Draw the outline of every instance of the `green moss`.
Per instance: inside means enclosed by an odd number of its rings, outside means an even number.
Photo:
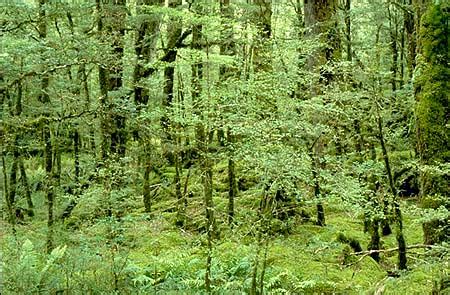
[[[422,19],[422,25],[420,31],[420,37],[422,48],[422,52],[415,80],[416,98],[417,102],[415,111],[417,120],[417,146],[422,163],[428,165],[440,165],[438,164],[450,161],[450,136],[448,130],[448,123],[449,113],[448,109],[450,88],[450,69],[448,66],[449,61],[448,30],[448,14],[443,10],[447,9],[442,5],[430,5]],[[423,195],[430,194],[446,194],[448,188],[445,179],[441,173],[435,174],[427,172],[423,172],[421,176],[422,190]]]

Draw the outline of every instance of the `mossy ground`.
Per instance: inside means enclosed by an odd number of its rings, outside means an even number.
[[[110,292],[115,268],[121,290],[117,294],[198,294],[204,292],[203,286],[207,248],[206,235],[201,229],[205,221],[201,195],[197,177],[193,174],[190,185],[196,196],[188,200],[187,221],[183,229],[175,226],[176,212],[168,208],[174,208],[175,202],[172,196],[159,196],[153,205],[153,213],[143,213],[141,196],[132,194],[123,202],[126,209],[119,220],[104,219],[94,215],[98,212],[92,202],[101,201],[101,188],[93,186],[73,213],[72,217],[63,224],[57,223],[54,236],[56,245],[68,245],[66,256],[60,260],[53,270],[47,270],[45,282],[63,286],[68,273],[74,278],[72,294],[105,294]],[[428,294],[440,284],[440,279],[449,277],[449,258],[440,256],[432,257],[424,255],[424,249],[412,249],[408,255],[408,271],[398,273],[399,277],[390,277],[387,272],[396,272],[396,252],[382,253],[380,265],[368,256],[361,259],[353,256],[345,258],[345,253],[354,252],[336,239],[340,234],[357,239],[365,250],[370,240],[369,234],[363,232],[362,214],[335,199],[325,201],[326,227],[319,227],[312,222],[305,222],[297,215],[286,223],[272,222],[276,231],[263,237],[268,241],[266,269],[264,279],[264,290],[270,294]],[[258,227],[256,212],[259,191],[255,189],[240,193],[235,205],[236,210],[235,225],[231,229],[226,223],[226,190],[216,189],[214,200],[220,237],[214,242],[212,270],[213,290],[218,294],[243,294],[250,290],[253,267],[257,251],[256,232]],[[5,223],[2,232],[4,294],[13,294],[22,278],[21,274],[28,266],[18,266],[24,258],[23,245],[28,238],[34,246],[36,259],[35,272],[40,273],[48,261],[44,254],[46,229],[44,196],[38,192],[34,197],[36,208],[41,208],[34,219],[17,226],[17,241],[12,238],[10,229]],[[423,240],[421,225],[415,210],[408,210],[415,204],[415,200],[401,202],[404,215],[404,231],[407,244],[421,244]],[[395,234],[382,238],[382,248],[396,248]],[[313,204],[303,204],[304,210],[313,213],[315,209]],[[264,250],[260,249],[259,280]],[[223,175],[219,174],[218,183]]]

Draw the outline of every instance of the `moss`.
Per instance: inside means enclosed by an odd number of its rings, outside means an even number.
[[[415,111],[417,120],[417,147],[422,163],[426,165],[437,165],[450,161],[450,142],[448,128],[448,119],[450,116],[448,109],[450,88],[450,68],[447,66],[449,62],[448,29],[448,13],[445,12],[445,6],[440,5],[430,5],[422,19],[422,25],[420,31],[420,36],[422,47],[422,54],[415,81],[416,98],[417,102]],[[447,194],[448,187],[445,177],[442,173],[434,173],[424,172],[421,176],[422,195],[443,194]]]

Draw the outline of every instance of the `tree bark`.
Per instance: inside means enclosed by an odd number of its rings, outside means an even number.
[[[233,224],[235,212],[234,211],[234,202],[237,195],[237,185],[235,169],[235,163],[233,157],[232,151],[233,147],[230,147],[234,142],[234,137],[232,134],[230,129],[228,129],[227,132],[227,141],[228,143],[231,155],[229,156],[228,163],[228,179],[229,185],[228,200],[228,223],[230,226]]]
[[[256,13],[255,17],[256,23],[258,30],[258,36],[255,36],[256,41],[253,47],[253,63],[255,72],[263,72],[271,70],[271,59],[267,57],[271,51],[269,47],[268,42],[272,35],[272,0],[253,0],[256,7]]]
[[[21,181],[25,191],[25,195],[27,203],[28,209],[27,208],[27,213],[29,217],[33,217],[34,215],[34,205],[33,205],[31,189],[29,184],[24,163],[22,156],[19,160],[19,168],[21,176]]]
[[[121,157],[125,156],[127,135],[125,130],[126,118],[117,109],[117,104],[110,99],[109,92],[118,91],[122,88],[123,68],[122,60],[124,52],[123,46],[125,14],[126,16],[125,0],[114,1],[110,3],[102,5],[100,0],[96,0],[96,8],[98,13],[97,28],[99,34],[103,34],[100,38],[102,41],[111,43],[115,59],[115,63],[107,66],[100,65],[99,68],[100,103],[101,125],[102,138],[101,151],[103,161],[108,158],[110,153],[115,154]]]
[[[161,124],[164,134],[166,145],[171,141],[171,124],[169,114],[173,103],[174,95],[174,80],[175,68],[173,64],[176,60],[177,54],[177,42],[182,35],[182,25],[180,20],[173,16],[167,30],[167,45],[165,62],[168,64],[164,70],[164,85],[163,89],[164,93],[164,97],[162,103],[164,110],[164,114],[161,120]],[[181,0],[169,0],[169,7],[175,9],[182,5]],[[171,158],[171,151],[166,150],[167,157]]]
[[[448,126],[450,114],[448,107],[450,88],[450,75],[448,71],[448,65],[450,60],[448,38],[450,33],[448,25],[449,19],[448,8],[443,4],[430,4],[422,15],[423,8],[428,1],[422,1],[422,6],[418,6],[417,14],[422,16],[419,32],[417,49],[421,57],[420,62],[416,65],[420,70],[415,78],[414,85],[416,104],[415,108],[416,124],[416,147],[421,167],[440,167],[436,169],[421,169],[419,174],[420,200],[423,207],[433,209],[443,206],[450,210],[448,178],[448,174],[441,170],[440,166],[450,161],[450,136],[448,130]],[[425,243],[431,244],[449,240],[449,218],[431,220],[423,225]]]
[[[352,60],[352,47],[351,28],[351,14],[350,16],[351,10],[351,0],[345,0],[345,20],[346,48],[346,55],[347,61],[351,62]]]
[[[146,214],[151,212],[151,204],[152,206],[151,198],[150,183],[151,163],[150,156],[146,154],[144,175],[143,182],[143,201]]]
[[[304,3],[305,25],[307,29],[307,36],[312,37],[322,36],[322,41],[327,45],[320,48],[308,58],[308,65],[311,70],[318,70],[320,73],[320,82],[326,85],[332,80],[332,73],[325,69],[324,65],[332,62],[340,57],[340,39],[338,31],[337,21],[335,17],[337,9],[337,0],[320,0],[322,1],[305,0]],[[313,90],[313,94],[317,92],[317,90]]]
[[[44,122],[43,131],[44,153],[44,164],[46,173],[45,182],[45,192],[47,200],[47,239],[46,243],[47,253],[50,253],[53,249],[53,225],[54,221],[53,212],[54,208],[53,175],[53,166],[52,157],[53,151],[51,137],[50,122]],[[39,19],[38,21],[39,37],[44,43],[47,37],[46,0],[39,0]],[[50,104],[50,98],[47,92],[47,89],[49,85],[49,77],[45,74],[41,80],[41,91],[39,95],[39,101],[45,104]],[[43,115],[49,116],[49,113]]]
[[[397,22],[398,24],[396,12],[395,14],[390,7],[389,3],[388,8],[389,25],[390,41],[391,51],[392,55],[391,66],[391,70],[392,74],[391,79],[391,84],[392,90],[394,93],[397,89],[397,83],[398,61],[398,50],[397,43],[398,29],[397,24]]]
[[[17,221],[16,218],[16,211],[20,209],[16,209],[16,201],[17,179],[17,169],[19,158],[19,154],[17,144],[17,139],[14,144],[13,151],[13,160],[10,172],[9,179],[9,193],[7,197],[8,198],[7,203],[8,208],[10,216],[10,224],[14,227]]]
[[[379,113],[379,111],[377,108],[377,113],[378,135],[382,151],[385,167],[389,182],[390,189],[393,196],[394,208],[394,220],[396,224],[396,237],[398,245],[398,268],[402,270],[407,268],[406,245],[403,233],[403,224],[401,211],[396,188],[393,179],[392,172],[389,159],[387,150],[384,138],[384,134],[382,126],[382,120]]]
[[[229,125],[227,129],[226,137],[227,146],[229,154],[228,157],[228,208],[227,206],[228,223],[231,227],[233,225],[234,215],[234,201],[237,195],[237,185],[235,169],[235,163],[233,157],[233,144],[235,139],[232,133],[232,129]],[[233,37],[233,28],[229,24],[233,15],[233,12],[230,6],[230,0],[220,0],[220,8],[221,12],[223,29],[222,38],[222,43],[220,46],[220,54],[231,56],[235,54],[236,46]],[[219,72],[221,81],[227,81],[227,78],[234,76],[236,73],[229,67],[225,66],[221,66]],[[219,144],[224,145],[225,140],[220,138],[225,138],[223,127],[218,132]],[[219,134],[223,134],[220,137]]]

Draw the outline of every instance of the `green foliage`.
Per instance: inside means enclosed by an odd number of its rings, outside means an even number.
[[[401,204],[407,245],[422,243],[421,222],[449,219],[445,191],[426,190],[428,197],[404,203],[387,194],[389,184],[379,137],[383,135],[398,186],[419,171],[440,180],[432,184],[442,185],[448,172],[448,120],[445,106],[448,102],[448,14],[444,5],[431,5],[424,15],[420,34],[423,48],[415,78],[417,100],[415,113],[424,149],[418,149],[425,162],[418,164],[414,149],[413,88],[407,76],[393,77],[391,49],[395,43],[402,49],[398,66],[404,68],[409,38],[401,27],[410,8],[397,1],[352,1],[350,15],[352,60],[340,61],[341,51],[333,50],[333,62],[313,61],[318,51],[337,47],[337,32],[346,32],[343,11],[332,16],[333,36],[309,36],[303,22],[308,11],[297,1],[271,0],[271,10],[258,6],[269,1],[231,0],[229,15],[222,12],[218,1],[169,1],[172,5],[166,8],[161,1],[145,1],[147,5],[126,1],[127,14],[119,21],[104,14],[115,7],[100,0],[100,12],[92,1],[46,1],[45,16],[38,17],[37,1],[10,2],[0,14],[1,47],[0,62],[0,142],[5,165],[0,178],[5,193],[17,179],[15,206],[22,207],[26,204],[21,178],[11,179],[16,150],[24,160],[36,213],[34,218],[24,218],[14,226],[1,224],[3,294],[142,294],[205,294],[206,257],[212,256],[210,269],[212,294],[250,293],[254,275],[267,294],[390,293],[411,293],[445,289],[447,258],[447,243],[429,250],[410,251],[409,271],[394,279],[386,276],[394,267],[396,259],[391,252],[381,253],[381,263],[356,253],[367,248],[370,238],[363,230],[363,220],[390,219],[394,201]],[[212,206],[218,231],[217,239],[209,239],[205,210],[205,174],[212,172]],[[238,192],[234,199],[234,223],[229,226],[229,160],[233,160]],[[124,155],[107,148],[116,134],[125,135]],[[325,207],[327,227],[314,226],[317,202]],[[44,155],[43,125],[49,126],[53,155]],[[43,238],[52,231],[56,249],[45,255]],[[319,67],[333,78],[324,83],[310,63],[323,62]],[[394,235],[382,238],[382,249],[397,247]],[[134,102],[133,96],[139,88],[148,95],[148,103]],[[53,213],[49,206],[46,183],[51,183],[54,194]],[[148,191],[152,210],[144,213],[142,198]],[[200,44],[193,44],[192,28],[200,29]],[[271,27],[270,39],[261,35],[262,23]],[[187,221],[175,225],[181,206]],[[112,75],[108,83],[99,79],[103,69]],[[71,205],[75,206],[65,221],[59,217]],[[52,172],[45,171],[44,159],[53,161]],[[390,84],[395,78],[401,89],[392,92]],[[141,45],[148,48],[139,52],[139,33],[145,32]],[[38,99],[43,90],[49,95],[49,103]],[[181,36],[171,36],[174,27],[180,28]],[[45,23],[47,36],[38,33]],[[205,169],[205,160],[210,161],[211,170]],[[226,138],[215,140],[222,131]],[[100,88],[107,85],[106,97]]]
[[[63,287],[64,281],[64,277],[59,268],[65,258],[67,246],[56,247],[47,257],[43,257],[36,251],[35,247],[31,241],[27,239],[23,243],[18,249],[8,248],[14,246],[15,241],[10,241],[9,247],[5,247],[4,259],[2,265],[3,270],[6,275],[3,281],[3,286],[6,292],[11,293],[30,294],[44,292],[54,292]]]

